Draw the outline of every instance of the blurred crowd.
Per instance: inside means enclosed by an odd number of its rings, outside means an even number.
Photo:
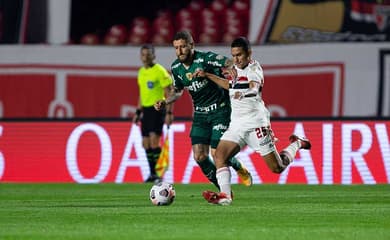
[[[136,15],[126,23],[126,20],[121,22],[115,23],[108,27],[102,32],[96,31],[86,32],[81,35],[79,39],[73,39],[74,43],[87,44],[91,45],[102,44],[109,45],[140,44],[148,42],[158,45],[165,45],[170,44],[174,32],[185,29],[190,31],[193,35],[196,42],[202,44],[228,43],[238,36],[247,36],[248,32],[250,9],[250,0],[214,0],[210,1],[204,0],[191,0],[179,9],[174,9],[169,6],[163,6],[146,16],[140,12],[140,15]]]

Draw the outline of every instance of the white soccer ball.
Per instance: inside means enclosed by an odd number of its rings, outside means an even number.
[[[159,182],[152,186],[152,187],[150,191],[150,199],[153,204],[157,206],[164,206],[172,204],[174,200],[176,195],[174,187],[172,184],[164,182]]]

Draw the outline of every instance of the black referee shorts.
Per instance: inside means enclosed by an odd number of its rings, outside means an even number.
[[[141,126],[142,136],[145,137],[149,136],[152,131],[158,135],[162,135],[162,131],[165,120],[165,111],[157,111],[153,106],[151,107],[143,107],[143,116],[141,120]]]

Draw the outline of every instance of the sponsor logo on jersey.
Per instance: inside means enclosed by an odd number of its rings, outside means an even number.
[[[217,131],[223,130],[227,130],[228,126],[222,124],[218,124],[218,125],[213,126],[213,130],[219,130]]]
[[[217,67],[222,67],[222,63],[221,65],[218,61],[208,61],[207,64]]]
[[[217,109],[217,104],[215,103],[211,105],[205,107],[195,106],[195,111],[200,112],[206,112],[213,111]],[[222,103],[221,106],[222,108]]]
[[[217,55],[216,58],[218,60],[222,60],[224,57],[221,55]]]
[[[192,84],[186,87],[189,91],[197,92],[200,88],[201,89],[208,84],[208,80],[206,79],[201,80],[203,81],[196,81],[192,82]]]
[[[265,141],[260,142],[259,144],[260,146],[264,146],[272,143],[271,140],[271,138],[265,138]]]
[[[204,59],[202,58],[198,58],[193,61],[195,63],[200,63],[204,62]]]

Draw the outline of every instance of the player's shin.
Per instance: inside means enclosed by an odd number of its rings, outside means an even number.
[[[300,146],[298,141],[294,141],[296,142],[293,142],[280,152],[280,157],[278,160],[279,166],[284,170],[288,165],[292,163],[298,150],[299,150]]]
[[[201,161],[197,161],[197,162],[203,173],[209,180],[211,182],[219,189],[220,189],[220,185],[219,187],[218,182],[216,176],[216,168],[213,162],[210,158],[208,155],[205,159]]]
[[[152,154],[152,158],[155,165],[156,165],[158,159],[161,153],[162,149],[159,147],[151,149]]]
[[[294,141],[296,142],[293,142],[284,149],[283,149],[281,153],[285,153],[285,155],[287,155],[290,159],[290,163],[292,162],[295,157],[296,154],[300,147],[300,145],[298,141]]]
[[[149,166],[151,175],[156,175],[155,167],[156,163],[156,161],[154,149],[149,148],[151,149],[146,149],[146,153]]]

